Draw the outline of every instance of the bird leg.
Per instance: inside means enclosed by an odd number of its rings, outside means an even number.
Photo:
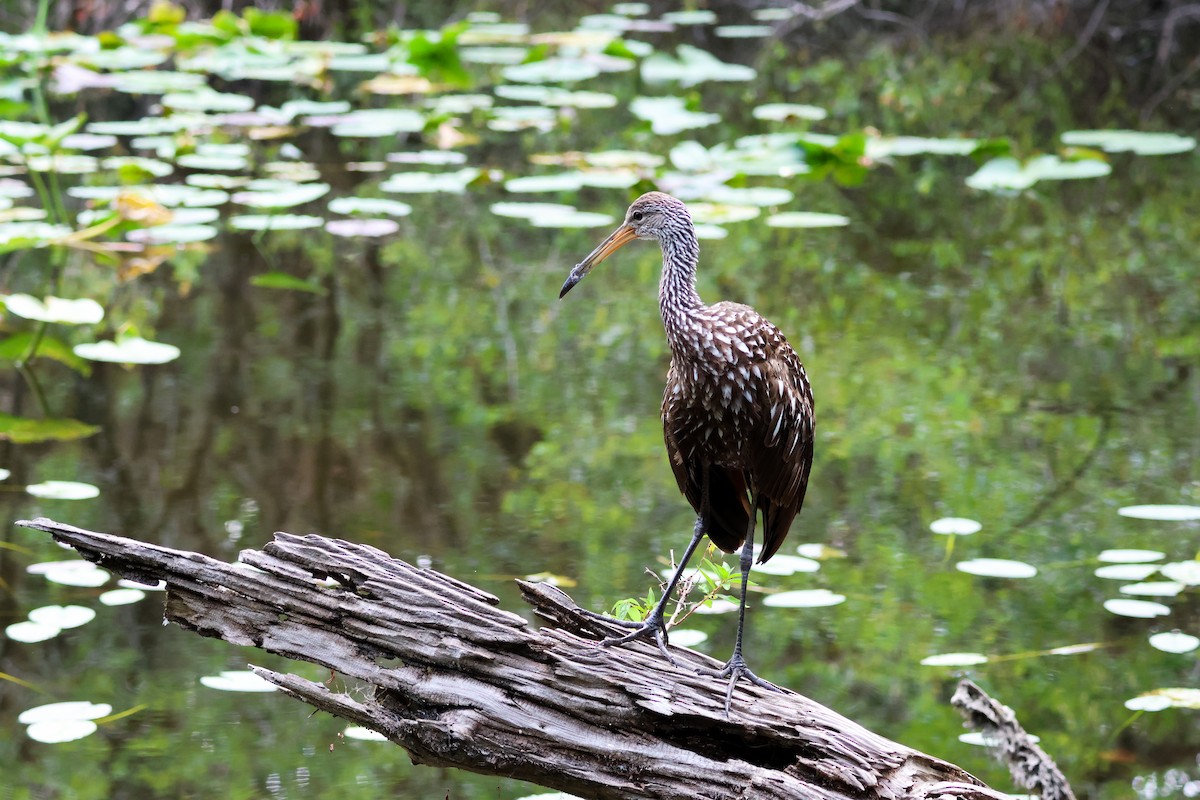
[[[630,634],[606,638],[599,643],[604,646],[613,646],[644,638],[653,638],[665,658],[674,666],[679,665],[667,649],[667,637],[665,609],[694,552],[707,530],[707,517],[702,513],[697,517],[693,536],[665,589],[661,598],[648,615],[640,622],[619,620],[581,608],[585,615],[610,623],[634,629]]]
[[[751,489],[750,515],[747,533],[740,554],[740,564],[742,584],[738,623],[733,653],[729,661],[720,671],[701,671],[701,673],[729,679],[725,701],[725,715],[729,716],[734,688],[739,678],[745,678],[755,685],[776,692],[783,692],[780,688],[760,678],[749,669],[743,656],[743,632],[750,572],[753,561],[753,547],[757,508],[757,493]]]

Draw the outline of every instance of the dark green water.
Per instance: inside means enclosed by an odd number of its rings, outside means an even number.
[[[87,376],[43,359],[40,380],[55,414],[102,426],[100,434],[74,442],[0,445],[0,464],[13,471],[3,513],[10,521],[39,515],[230,559],[281,530],[360,540],[482,586],[519,610],[512,578],[545,571],[575,580],[572,596],[596,610],[648,589],[647,570],[687,543],[693,517],[666,464],[658,413],[668,356],[655,302],[659,257],[652,245],[626,247],[560,302],[561,279],[609,230],[541,228],[491,212],[493,202],[556,201],[615,216],[648,184],[680,191],[670,165],[644,172],[637,186],[526,194],[505,191],[503,179],[562,170],[531,163],[535,155],[627,149],[665,157],[684,139],[711,147],[750,134],[808,129],[838,135],[872,126],[889,135],[1011,137],[1019,157],[1058,150],[1065,130],[1137,126],[1136,113],[1069,74],[1059,83],[1028,80],[1054,52],[1028,41],[1029,59],[973,82],[988,60],[965,45],[807,64],[800,53],[698,37],[728,61],[757,63],[753,81],[647,87],[634,72],[605,74],[572,87],[614,93],[616,108],[557,112],[548,131],[493,131],[484,112],[464,115],[466,164],[493,171],[461,194],[390,194],[413,208],[383,240],[337,238],[323,231],[229,232],[126,282],[83,252],[72,252],[60,271],[59,295],[97,298],[107,315],[93,335],[62,327],[68,343],[111,337],[123,324],[181,349],[180,359],[157,367],[95,363]],[[1196,654],[1162,652],[1147,643],[1151,633],[1200,633],[1195,587],[1161,600],[1170,613],[1150,620],[1117,616],[1102,607],[1123,584],[1094,575],[1103,549],[1150,548],[1177,562],[1196,557],[1198,523],[1130,519],[1116,511],[1135,504],[1200,505],[1199,167],[1195,150],[1169,156],[1107,155],[1109,177],[1041,182],[1022,192],[981,192],[964,185],[980,164],[960,155],[896,156],[867,164],[858,184],[692,168],[689,181],[789,188],[797,198],[702,242],[700,295],[749,303],[780,325],[804,360],[817,398],[818,438],[808,501],[781,553],[811,542],[842,550],[813,573],[755,578],[763,592],[825,588],[847,599],[827,608],[767,608],[754,596],[747,646],[755,670],[897,740],[960,764],[998,788],[1016,790],[983,749],[958,742],[961,721],[947,703],[960,669],[920,665],[928,655],[977,651],[992,660],[964,671],[1005,701],[1086,797],[1181,796],[1200,779],[1198,712],[1180,707],[1135,715],[1124,702],[1159,687],[1196,687]],[[274,694],[224,694],[199,685],[198,677],[280,660],[161,626],[160,597],[109,609],[95,600],[101,589],[64,588],[25,572],[30,564],[69,557],[39,535],[7,526],[0,535],[0,622],[7,626],[43,604],[95,607],[96,621],[41,644],[0,639],[0,670],[35,687],[0,680],[0,798],[425,797],[514,798],[537,791],[528,785],[412,765],[398,748],[340,738],[344,724]],[[336,195],[378,196],[379,177],[344,165],[428,148],[437,127],[398,137],[347,140],[314,127],[288,137]],[[77,699],[140,710],[79,741],[53,746],[28,739],[16,716],[27,707]],[[704,129],[657,136],[625,110],[633,96],[674,94],[721,119]],[[50,98],[56,119],[84,108],[95,121],[147,114],[154,98],[87,94]],[[0,273],[7,291],[46,295],[45,249],[6,254]],[[50,479],[86,481],[101,489],[93,501],[36,500],[18,487]],[[818,104],[831,112],[823,122],[757,120],[749,110],[770,100]],[[976,577],[955,568],[972,558],[1016,559],[1038,568],[1030,579]],[[803,210],[846,215],[847,227],[792,229],[767,226],[770,213]],[[5,412],[38,416],[27,382],[11,369],[0,375]],[[272,104],[321,91],[246,80],[219,84]],[[688,620],[711,637],[700,649],[725,657],[736,621],[728,614]],[[979,520],[981,532],[949,542],[929,527],[944,516]],[[320,293],[272,289],[253,282],[271,272],[309,281]],[[349,98],[358,76],[332,78],[328,96]],[[278,139],[255,144],[257,166],[278,156]],[[420,97],[372,97],[376,106],[419,107]],[[64,185],[113,183],[100,173],[63,177]],[[491,93],[493,73],[473,65],[477,92]],[[1088,642],[1102,645],[1070,656],[1045,651]],[[459,169],[388,164],[385,171]],[[30,326],[6,314],[8,335]],[[310,665],[291,666],[316,680],[327,677]],[[673,39],[643,36],[667,51]],[[222,220],[246,209],[221,205]]]

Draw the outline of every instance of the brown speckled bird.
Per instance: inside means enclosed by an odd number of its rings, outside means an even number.
[[[667,452],[679,487],[697,513],[694,535],[660,601],[642,623],[624,623],[636,629],[628,635],[604,640],[609,645],[652,636],[669,661],[664,610],[692,554],[705,533],[724,552],[740,551],[742,594],[733,656],[718,675],[729,678],[726,709],[739,676],[767,688],[776,688],[751,673],[742,655],[746,592],[752,562],[756,515],[762,513],[764,538],[759,563],[765,562],[779,549],[803,503],[812,463],[815,415],[811,387],[799,358],[778,328],[747,305],[727,302],[706,306],[694,288],[699,248],[693,222],[685,204],[670,195],[649,191],[630,205],[622,225],[571,271],[560,292],[561,298],[600,262],[633,239],[658,240],[664,259],[658,295],[661,315],[672,357],[661,410]]]

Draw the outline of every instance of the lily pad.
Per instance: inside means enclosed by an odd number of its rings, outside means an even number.
[[[61,634],[61,628],[55,625],[50,625],[27,620],[9,625],[5,629],[5,636],[14,641],[29,644],[50,640]]]
[[[802,608],[809,608],[833,606],[843,603],[847,598],[843,595],[834,593],[826,589],[814,589],[812,590],[801,590],[787,591],[769,595],[763,600],[763,605],[771,607]]]
[[[964,518],[949,517],[936,520],[930,524],[930,529],[933,533],[941,535],[955,535],[962,536],[975,534],[982,529],[982,524],[972,519]]]
[[[68,701],[48,704],[28,709],[22,712],[18,717],[18,722],[28,725],[45,722],[52,722],[66,720],[92,720],[104,718],[112,713],[112,706],[108,704],[101,704],[84,701]]]
[[[84,298],[72,300],[49,296],[42,301],[27,294],[13,294],[3,298],[5,307],[8,312],[23,318],[37,321],[62,324],[96,324],[104,318],[104,310],[95,300]]]
[[[332,220],[325,223],[325,230],[333,235],[343,237],[382,237],[396,233],[399,229],[399,225],[395,220],[388,218],[352,218]]]
[[[682,131],[706,127],[720,121],[720,114],[692,111],[686,108],[683,98],[671,96],[663,97],[635,97],[629,105],[630,112],[640,119],[650,122],[653,133],[660,135],[671,135]]]
[[[238,670],[236,671],[222,671],[218,676],[204,676],[200,678],[200,683],[206,687],[222,691],[262,693],[278,691],[278,687],[249,670]]]
[[[1141,581],[1158,571],[1158,565],[1142,564],[1114,564],[1097,568],[1094,573],[1097,577],[1106,579],[1126,581]]]
[[[1200,709],[1200,689],[1185,687],[1158,688],[1125,702],[1125,707],[1131,710],[1142,711],[1160,711],[1169,708]]]
[[[246,231],[283,231],[302,230],[321,227],[326,222],[323,218],[309,215],[289,214],[276,214],[274,215],[236,215],[230,218],[229,223],[232,229]]]
[[[786,121],[796,119],[814,121],[824,120],[827,116],[826,110],[817,106],[791,103],[771,103],[757,106],[753,109],[752,116],[757,119],[771,121]]]
[[[1187,521],[1200,520],[1200,506],[1186,505],[1171,505],[1142,505],[1122,507],[1117,511],[1121,516],[1138,519],[1164,521]]]
[[[80,560],[65,560],[67,561],[45,562],[31,565],[25,569],[29,574],[41,574],[47,581],[61,585],[79,587],[94,588],[102,585],[110,579],[111,575],[91,562]]]
[[[162,364],[170,362],[178,358],[180,354],[179,348],[169,344],[154,342],[135,336],[127,336],[115,341],[108,340],[77,345],[72,350],[79,357],[94,361],[128,364]]]
[[[1194,560],[1167,563],[1161,566],[1160,573],[1169,580],[1183,583],[1189,586],[1195,586],[1200,585],[1200,561]]]
[[[90,735],[98,729],[96,723],[86,720],[63,720],[50,722],[40,722],[29,725],[25,732],[31,739],[48,744],[58,744],[78,740]]]
[[[144,599],[146,595],[144,591],[134,588],[119,588],[107,591],[98,596],[98,600],[102,605],[109,606],[118,606],[131,604]]]
[[[808,573],[817,572],[821,566],[819,562],[808,558],[783,554],[775,554],[767,563],[757,564],[754,568],[754,572],[771,575],[783,576],[801,573]]]
[[[772,227],[795,228],[814,228],[847,226],[851,218],[842,215],[816,212],[781,212],[768,217],[766,221],[767,225]]]
[[[1037,568],[1024,562],[1006,559],[984,558],[978,558],[957,563],[956,568],[960,571],[978,576],[1002,578],[1029,578],[1037,575]]]
[[[457,194],[465,191],[467,186],[481,174],[477,168],[464,168],[457,171],[438,173],[417,171],[396,173],[379,186],[382,191],[398,193],[431,193],[440,192]]]
[[[1099,561],[1112,563],[1125,563],[1129,564],[1158,561],[1165,557],[1164,553],[1155,550],[1127,548],[1123,549],[1108,549],[1101,552],[1098,556]]]
[[[1064,144],[1083,147],[1095,147],[1111,153],[1128,152],[1140,155],[1164,155],[1188,152],[1196,148],[1196,141],[1194,137],[1162,132],[1142,132],[1127,130],[1077,130],[1063,133],[1061,137]]]
[[[1153,634],[1148,638],[1151,646],[1161,651],[1178,654],[1191,652],[1200,647],[1200,638],[1177,631]]]
[[[81,500],[90,499],[99,496],[100,492],[98,488],[90,484],[72,481],[49,480],[36,484],[27,486],[26,491],[31,495],[45,499],[66,500]]]
[[[921,665],[930,666],[968,667],[985,663],[989,660],[987,656],[979,653],[962,652],[931,655],[921,660]]]
[[[688,648],[696,647],[704,642],[709,638],[707,633],[694,629],[672,629],[669,634],[670,638],[670,644]]]
[[[600,69],[594,64],[581,59],[559,57],[510,66],[503,69],[502,74],[505,79],[521,83],[571,83],[592,78],[600,74]]]
[[[346,215],[377,215],[382,214],[397,217],[408,216],[413,211],[412,206],[406,203],[386,198],[348,197],[340,197],[329,201],[328,208],[331,212]]]
[[[79,627],[92,621],[97,614],[93,609],[82,606],[72,605],[67,606],[51,605],[31,610],[28,615],[30,621],[43,625],[56,626],[61,629],[69,629]]]
[[[1103,605],[1109,612],[1120,616],[1149,619],[1159,616],[1164,616],[1170,614],[1170,609],[1163,604],[1149,601],[1119,598],[1106,600]]]
[[[1127,585],[1120,587],[1119,591],[1123,594],[1135,596],[1169,597],[1177,596],[1187,586],[1183,583],[1174,581],[1155,581],[1151,582],[1141,582]]]
[[[757,74],[755,69],[748,66],[723,62],[705,50],[684,43],[676,49],[677,59],[663,52],[654,53],[641,62],[641,76],[647,83],[677,82],[684,88],[708,81],[720,81],[743,82],[753,80]]]
[[[351,739],[361,741],[388,741],[387,737],[380,733],[361,726],[351,725],[344,729],[343,736],[347,739]]]

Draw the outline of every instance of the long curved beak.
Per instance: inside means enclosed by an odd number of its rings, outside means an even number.
[[[634,228],[626,224],[622,224],[586,257],[572,269],[560,291],[560,300],[573,287],[582,280],[591,269],[621,247],[637,238]]]

